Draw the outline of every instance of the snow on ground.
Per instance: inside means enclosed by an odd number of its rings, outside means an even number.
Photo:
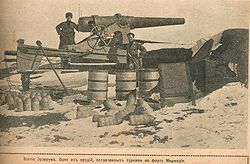
[[[123,121],[123,124],[103,127],[97,127],[97,123],[93,123],[91,117],[85,118],[75,119],[76,115],[77,104],[70,103],[62,105],[54,102],[55,109],[50,111],[41,111],[37,112],[29,111],[19,113],[7,110],[7,105],[1,106],[1,117],[0,146],[48,146],[87,147],[141,147],[184,148],[206,148],[239,149],[246,148],[247,142],[247,89],[242,87],[239,83],[230,83],[206,96],[196,100],[197,106],[192,106],[191,103],[182,103],[176,104],[172,107],[166,107],[153,113],[156,117],[155,125],[146,126],[131,126],[128,121]],[[111,86],[109,88],[110,95],[114,96],[115,89]],[[96,108],[95,111],[100,111],[101,108]]]

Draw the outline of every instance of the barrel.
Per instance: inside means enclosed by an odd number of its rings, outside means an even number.
[[[155,87],[156,87],[158,83],[159,75],[158,69],[142,69],[140,70],[139,71],[139,89],[140,93],[144,93],[149,91]]]
[[[107,99],[108,85],[108,71],[102,70],[91,70],[93,71],[89,71],[88,78],[88,90],[87,99],[90,100],[105,100]]]
[[[136,71],[134,70],[120,70],[116,72],[116,99],[119,100],[126,100],[128,94],[136,89]]]

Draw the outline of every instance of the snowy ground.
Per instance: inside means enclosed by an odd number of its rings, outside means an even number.
[[[247,147],[247,120],[248,116],[247,99],[247,89],[242,87],[239,83],[230,83],[206,96],[196,100],[197,106],[192,106],[191,103],[179,103],[172,107],[166,107],[153,113],[156,117],[155,124],[148,126],[131,126],[128,121],[123,121],[123,124],[103,127],[97,127],[97,123],[92,123],[92,117],[76,119],[76,114],[77,104],[71,103],[60,105],[59,103],[53,102],[55,109],[50,111],[42,111],[36,112],[30,111],[22,112],[8,111],[6,104],[0,107],[1,112],[0,117],[1,126],[0,131],[0,146],[51,146],[84,147],[140,147],[173,148],[192,148],[243,149]],[[66,86],[70,84],[71,88],[75,82],[75,87],[86,89],[86,73],[81,73],[60,75],[66,82]],[[43,84],[56,85],[51,81],[43,75],[43,77],[33,80],[33,84],[41,82]],[[109,97],[114,97],[115,91],[113,84],[115,80],[113,74],[110,78]],[[11,79],[13,84],[20,84],[18,75],[14,75]],[[102,106],[93,110],[99,112]],[[48,81],[44,83],[43,80]]]

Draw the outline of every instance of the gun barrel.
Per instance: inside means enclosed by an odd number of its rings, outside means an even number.
[[[131,18],[131,20],[130,25],[131,29],[140,28],[152,27],[163,26],[176,25],[180,25],[185,23],[185,19],[183,18],[155,18],[151,17],[153,18],[147,17],[149,18],[143,17],[135,17]]]
[[[167,18],[147,17],[143,17],[123,16],[119,16],[121,17],[113,16],[102,16],[94,15],[90,17],[80,17],[78,21],[79,31],[84,32],[90,32],[93,27],[91,24],[98,25],[103,25],[108,26],[116,22],[118,22],[123,25],[129,25],[130,27],[130,29],[141,28],[154,27],[161,26],[178,25],[185,24],[185,19],[183,18]]]

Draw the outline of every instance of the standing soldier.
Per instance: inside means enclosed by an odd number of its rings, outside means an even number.
[[[138,70],[138,69],[142,68],[142,58],[141,60],[142,55],[146,54],[147,51],[146,50],[141,44],[135,41],[134,40],[135,34],[133,33],[129,33],[128,32],[127,37],[129,41],[129,44],[127,46],[127,52],[128,56],[127,60],[128,66],[130,69],[134,69]],[[140,50],[140,55],[139,53]]]
[[[71,20],[73,16],[71,12],[67,12],[65,15],[65,16],[67,20],[64,22],[62,22],[56,26],[56,30],[59,36],[60,36],[60,40],[59,49],[63,49],[66,47],[64,46],[75,44],[75,33],[74,29],[78,31],[78,27],[76,23],[72,22]],[[68,66],[68,59],[66,59],[62,57],[62,66],[63,68],[67,68]]]

